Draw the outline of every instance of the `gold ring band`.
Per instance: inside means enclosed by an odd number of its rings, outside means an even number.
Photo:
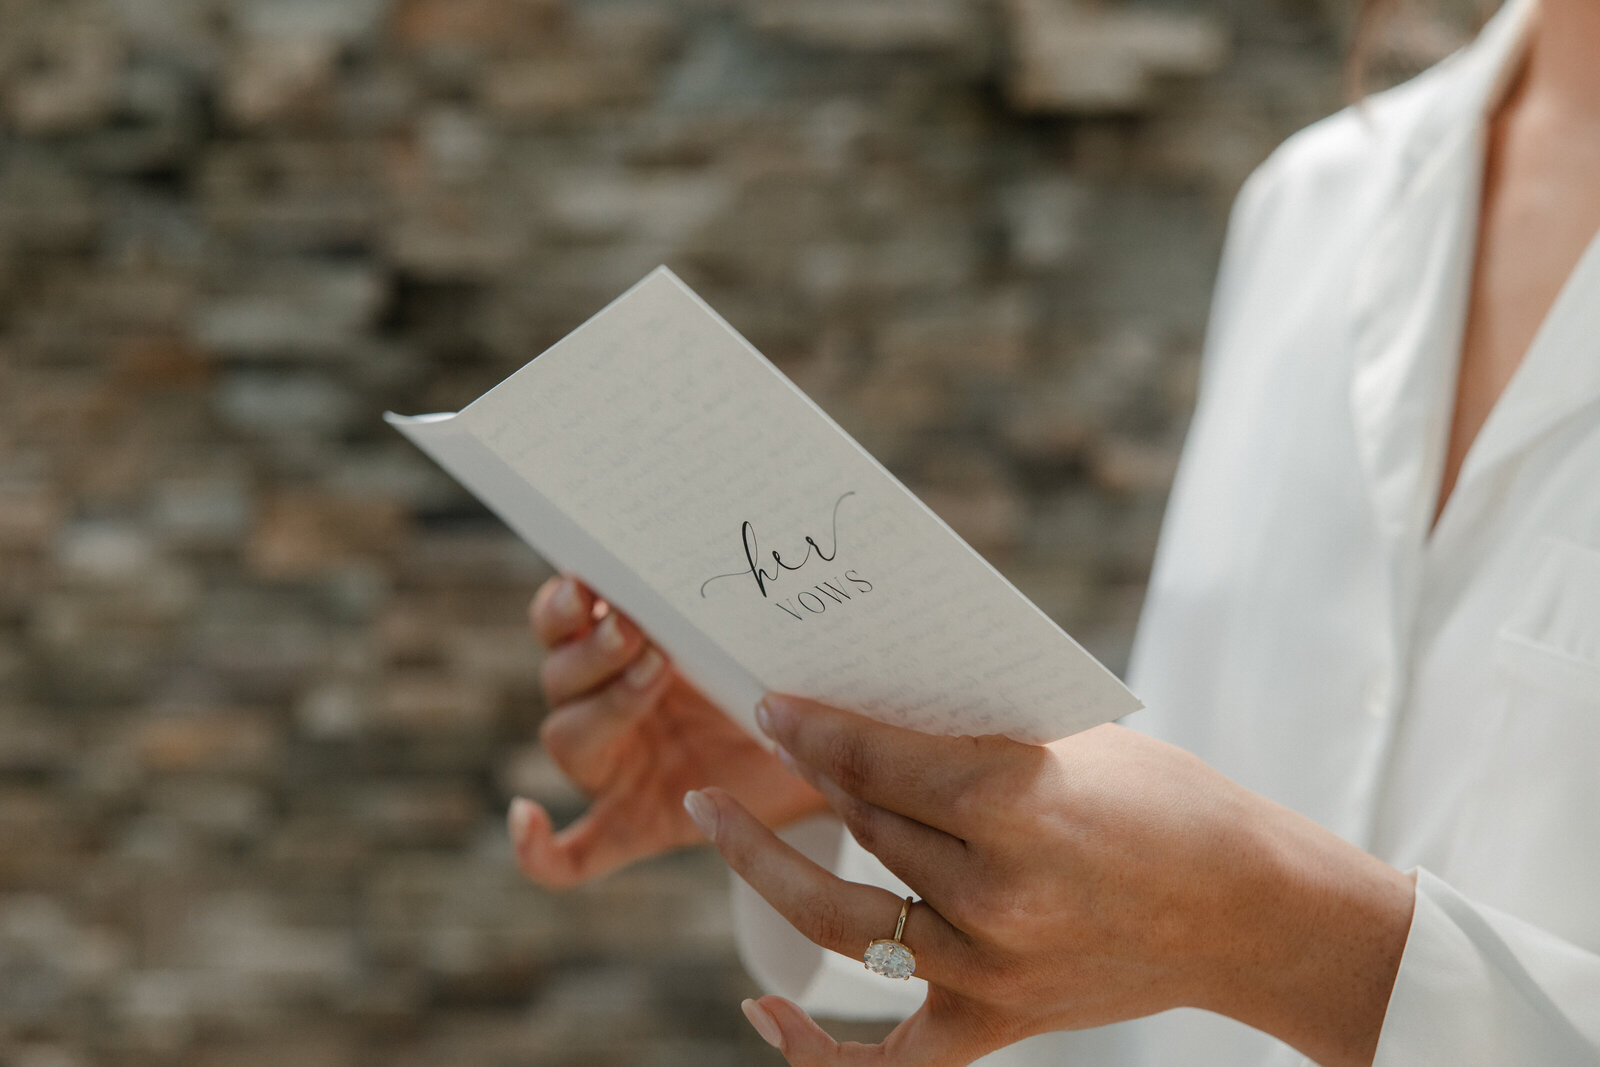
[[[908,980],[914,974],[916,963],[914,953],[900,941],[913,899],[909,896],[904,899],[900,910],[893,937],[889,939],[878,939],[870,942],[864,955],[864,965],[866,969],[885,977]]]

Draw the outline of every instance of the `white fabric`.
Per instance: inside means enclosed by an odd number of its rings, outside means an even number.
[[[1532,0],[1514,0],[1469,48],[1418,79],[1296,135],[1250,179],[1235,209],[1217,289],[1197,411],[1171,501],[1134,656],[1132,686],[1150,707],[1129,722],[1193,751],[1242,784],[1295,809],[1403,869],[1418,869],[1418,902],[1377,1053],[1378,1067],[1600,1064],[1600,238],[1592,242],[1469,453],[1445,512],[1430,530],[1451,417],[1483,162],[1485,113],[1523,53]],[[1179,1011],[1098,1031],[1045,1035],[983,1060],[987,1067],[1064,1064],[1221,1066],[1304,1062],[1279,1042],[1216,1015]],[[792,969],[774,989],[837,1015],[903,1015],[922,991],[863,974],[859,963],[812,951],[823,967]],[[800,959],[800,938],[746,896],[740,924],[752,970],[769,976],[774,952]],[[862,881],[871,862],[853,843],[813,826],[810,852]]]

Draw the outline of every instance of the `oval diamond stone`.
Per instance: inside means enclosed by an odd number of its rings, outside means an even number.
[[[887,978],[908,979],[913,975],[915,966],[914,953],[899,941],[884,939],[872,941],[863,957],[866,968]]]

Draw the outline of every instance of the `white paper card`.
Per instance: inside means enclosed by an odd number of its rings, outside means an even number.
[[[732,716],[750,726],[754,702],[768,689],[798,694],[926,732],[1003,735],[1041,743],[1129,713],[1141,705],[1126,688],[965,543],[664,266],[659,268],[564,339],[457,414],[387,418],[500,516],[554,566],[580,576],[644,627],[690,679]]]

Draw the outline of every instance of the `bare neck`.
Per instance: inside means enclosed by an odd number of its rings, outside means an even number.
[[[1528,59],[1515,93],[1523,103],[1554,112],[1569,122],[1600,125],[1600,11],[1600,0],[1539,0],[1539,7],[1529,44]]]

